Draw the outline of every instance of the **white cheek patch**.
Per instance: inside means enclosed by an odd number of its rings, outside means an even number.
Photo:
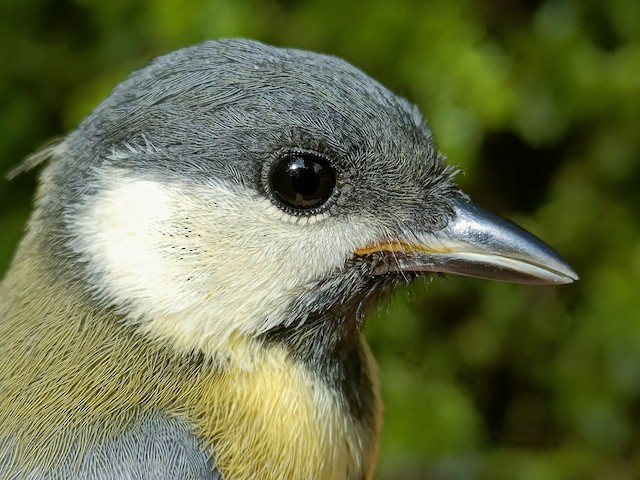
[[[129,313],[134,317],[141,317],[140,307],[136,305],[156,297],[175,298],[181,291],[180,281],[170,263],[165,260],[161,239],[163,231],[167,230],[172,220],[172,207],[169,193],[160,183],[144,180],[131,180],[129,176],[109,175],[109,185],[84,212],[73,219],[78,233],[73,244],[74,248],[89,264],[95,289],[99,296],[116,306],[133,306],[133,311]],[[165,307],[170,303],[165,301]]]
[[[285,321],[287,308],[309,285],[343,266],[355,249],[380,237],[380,230],[373,225],[323,216],[300,221],[284,213],[269,201],[242,187],[216,184],[163,183],[122,175],[115,171],[106,176],[101,194],[89,199],[85,208],[71,218],[70,231],[78,233],[71,246],[88,264],[96,294],[101,302],[122,308],[128,317],[150,335],[170,339],[180,348],[215,352],[235,334],[257,335]]]
[[[163,229],[171,220],[171,206],[167,194],[159,184],[147,181],[127,182],[97,203],[92,213],[93,224],[87,223],[86,229],[90,231],[91,244],[87,245],[89,250],[109,267],[110,276],[117,289],[134,289],[142,287],[151,279],[162,279],[163,284],[170,285],[172,280],[160,253],[154,246],[158,245],[157,233]],[[146,278],[147,282],[139,283]]]

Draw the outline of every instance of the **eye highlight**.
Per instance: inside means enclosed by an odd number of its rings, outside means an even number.
[[[316,213],[326,207],[333,195],[336,188],[336,174],[335,170],[326,158],[316,153],[295,151],[284,154],[273,162],[269,171],[267,181],[269,190],[276,201],[298,213]]]

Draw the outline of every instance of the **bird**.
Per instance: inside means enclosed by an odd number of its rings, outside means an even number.
[[[369,480],[374,476],[382,418],[377,365],[362,333],[367,312],[398,286],[424,275],[453,274],[520,283],[558,285],[577,281],[578,275],[553,249],[516,225],[473,204],[455,182],[456,169],[447,164],[418,108],[343,60],[333,56],[234,38],[208,41],[163,55],[129,76],[67,136],[44,147],[13,173],[42,164],[33,213],[0,289],[0,478],[36,480],[299,479]]]

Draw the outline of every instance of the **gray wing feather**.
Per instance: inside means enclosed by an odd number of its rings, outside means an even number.
[[[39,470],[32,471],[26,476],[27,480],[222,480],[222,476],[216,468],[210,455],[202,450],[199,442],[185,419],[158,414],[153,414],[117,438],[98,445],[90,446],[79,462],[68,462],[55,471],[44,472]],[[8,453],[6,448],[0,450],[0,477],[6,478],[2,473],[2,457]],[[9,479],[25,478],[12,475]]]

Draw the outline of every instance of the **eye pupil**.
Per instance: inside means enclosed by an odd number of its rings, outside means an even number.
[[[301,210],[315,209],[324,205],[332,195],[336,184],[335,171],[326,159],[321,156],[310,153],[295,153],[286,155],[275,162],[271,169],[269,177],[270,188],[274,196],[286,206]]]
[[[321,181],[319,176],[321,173],[321,169],[318,164],[308,161],[301,157],[298,157],[290,164],[289,169],[292,189],[302,198],[312,196],[318,191]]]

